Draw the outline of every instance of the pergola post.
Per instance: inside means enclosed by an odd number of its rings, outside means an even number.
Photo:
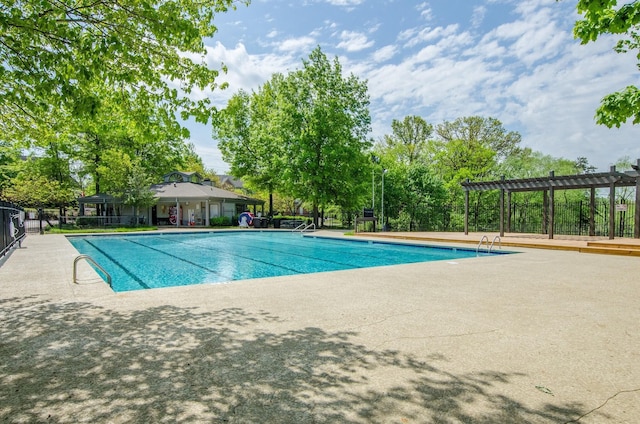
[[[468,236],[469,230],[469,191],[466,187],[465,189],[464,208],[465,208],[464,223],[464,234]],[[467,177],[466,181],[467,183],[470,181]]]
[[[542,215],[543,213],[542,222],[542,233],[547,235],[548,231],[548,190],[543,190],[543,206]]]
[[[550,171],[549,176],[549,220],[548,231],[549,239],[554,239],[554,220],[555,214],[554,199],[554,181],[553,183],[554,175],[554,171]]]
[[[595,236],[595,205],[596,191],[595,187],[591,187],[590,192],[590,206],[589,229],[589,236]]]
[[[505,192],[504,188],[500,188],[500,221],[499,223],[500,237],[504,237],[504,229],[505,215],[504,211],[505,201]],[[501,175],[501,181],[504,182],[505,178],[504,174],[502,177]]]
[[[634,168],[636,172],[636,184],[635,203],[634,224],[634,238],[640,238],[640,159],[637,159],[637,162]]]
[[[509,190],[507,193],[507,232],[512,232],[512,194]]]
[[[610,240],[614,239],[615,235],[615,180],[612,179],[609,186],[609,219],[609,238]],[[611,174],[616,172],[616,167],[611,165],[610,170]]]

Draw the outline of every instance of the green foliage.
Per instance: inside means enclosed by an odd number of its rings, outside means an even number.
[[[412,163],[419,158],[426,159],[425,155],[429,154],[429,148],[430,138],[433,132],[433,126],[429,124],[422,118],[418,116],[407,116],[401,121],[394,119],[391,124],[392,134],[384,136],[384,148],[389,150],[398,160],[408,164]]]
[[[99,81],[129,92],[146,92],[157,103],[163,103],[171,115],[179,111],[196,116],[197,121],[206,122],[211,114],[208,100],[193,102],[174,88],[174,82],[180,83],[181,92],[188,93],[195,89],[216,88],[215,79],[223,69],[209,69],[205,62],[197,59],[205,53],[203,39],[214,35],[216,28],[213,24],[215,14],[234,8],[238,0],[205,0],[129,1],[124,5],[114,0],[93,2],[4,1],[0,6],[0,90],[3,94],[0,104],[0,115],[3,127],[8,128],[8,119],[17,128],[26,129],[34,123],[39,124],[50,116],[49,111],[62,108],[76,112],[92,112],[94,104],[89,94],[94,83]]]
[[[620,53],[626,53],[634,50],[640,52],[640,2],[634,1],[618,6],[616,0],[579,0],[577,6],[578,13],[583,15],[583,19],[577,21],[574,27],[574,36],[581,40],[582,44],[596,41],[601,35],[608,34],[623,36],[618,41],[614,50]],[[629,86],[624,89],[604,97],[596,113],[596,121],[610,128],[614,126],[618,127],[629,119],[635,124],[640,123],[640,98],[639,89],[635,86]],[[640,60],[640,53],[635,54]]]
[[[48,178],[42,175],[24,173],[20,173],[17,177],[12,180],[11,186],[5,188],[3,192],[3,197],[10,201],[25,207],[51,207],[68,205],[75,200],[75,194],[73,190],[59,182]]]
[[[256,92],[251,94],[240,91],[231,98],[226,108],[218,115],[214,132],[225,160],[231,164],[231,172],[234,176],[245,179],[256,189],[276,192],[311,203],[316,217],[319,206],[333,204],[348,208],[361,204],[362,187],[368,167],[368,160],[365,151],[370,145],[366,138],[370,129],[369,102],[366,84],[352,75],[344,78],[338,58],[331,63],[318,46],[303,63],[303,68],[285,76],[277,74]]]
[[[288,186],[288,190],[295,196],[309,201],[313,206],[315,223],[319,205],[334,203],[347,209],[358,203],[359,185],[365,183],[368,158],[365,152],[371,145],[366,138],[370,130],[369,99],[366,83],[351,75],[345,78],[342,74],[342,68],[337,58],[331,63],[318,46],[312,53],[307,61],[303,61],[303,69],[289,75],[286,93],[289,109],[286,114],[285,130],[289,135],[287,139],[287,151],[293,153],[289,155],[283,177]]]
[[[232,222],[230,218],[225,216],[219,216],[221,217],[216,217],[210,218],[210,225],[216,227],[227,227],[232,225]]]
[[[602,99],[601,104],[596,113],[597,122],[611,128],[614,126],[619,128],[621,124],[632,118],[632,124],[640,124],[640,90],[635,86],[629,86],[622,90],[608,95]]]
[[[434,142],[435,153],[434,158],[437,173],[445,182],[451,201],[459,201],[462,195],[461,183],[467,179],[477,181],[489,178],[500,178],[496,173],[499,164],[509,157],[516,155],[520,152],[519,144],[522,138],[517,132],[507,131],[498,119],[473,116],[460,118],[452,122],[444,122],[436,127],[436,132],[439,138]]]
[[[266,190],[270,196],[270,214],[273,209],[272,193],[282,188],[281,176],[285,158],[283,132],[279,128],[282,98],[281,93],[282,77],[276,74],[256,92],[251,95],[243,91],[236,93],[229,101],[226,108],[218,114],[214,127],[214,136],[219,140],[218,144],[224,159],[231,167],[231,174],[243,179],[251,186],[258,190]]]
[[[155,204],[157,200],[149,187],[155,182],[140,164],[140,159],[130,159],[127,155],[117,152],[110,152],[112,155],[111,165],[118,165],[114,168],[104,169],[100,171],[108,182],[108,188],[105,192],[117,198],[121,199],[123,204],[135,207],[134,216],[138,217],[138,212],[139,208],[149,207]]]
[[[10,167],[13,176],[5,182],[2,192],[2,197],[26,207],[63,207],[72,203],[76,196],[76,185],[69,172],[69,158],[57,148],[56,144],[52,143],[47,151],[43,152],[41,157],[33,156],[24,161],[14,161]]]

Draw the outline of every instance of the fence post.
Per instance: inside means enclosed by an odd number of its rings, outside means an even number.
[[[465,186],[465,190],[464,207],[465,208],[464,215],[464,234],[468,236],[469,230],[469,191]],[[467,183],[470,181],[467,177],[466,181]]]
[[[39,227],[39,234],[42,235],[44,234],[43,227],[44,212],[42,208],[38,208]]]

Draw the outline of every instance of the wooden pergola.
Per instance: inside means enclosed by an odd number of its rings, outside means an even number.
[[[609,188],[609,238],[613,240],[615,232],[615,192],[617,187],[628,187],[635,186],[636,190],[635,197],[634,238],[640,238],[640,159],[638,159],[637,164],[632,166],[633,170],[619,173],[613,165],[609,172],[561,176],[556,176],[552,170],[548,177],[506,180],[503,176],[502,180],[479,182],[472,182],[468,180],[462,183],[465,193],[465,209],[464,232],[468,235],[469,223],[469,191],[478,191],[500,190],[500,235],[504,237],[505,227],[505,194],[507,194],[507,207],[510,212],[511,198],[511,193],[515,192],[538,191],[543,191],[543,213],[547,213],[549,217],[547,231],[550,240],[554,238],[554,191],[559,190],[582,189],[590,189],[590,199],[589,236],[595,236],[595,189],[600,188]]]

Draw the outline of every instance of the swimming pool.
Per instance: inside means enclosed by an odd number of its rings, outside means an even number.
[[[307,235],[303,236],[298,232],[238,231],[191,233],[165,233],[122,235],[69,236],[68,240],[80,253],[89,255],[112,276],[112,289],[117,292],[184,285],[225,282],[257,278],[302,274],[441,260],[463,259],[476,256],[476,249],[449,248],[363,240],[348,240]]]

